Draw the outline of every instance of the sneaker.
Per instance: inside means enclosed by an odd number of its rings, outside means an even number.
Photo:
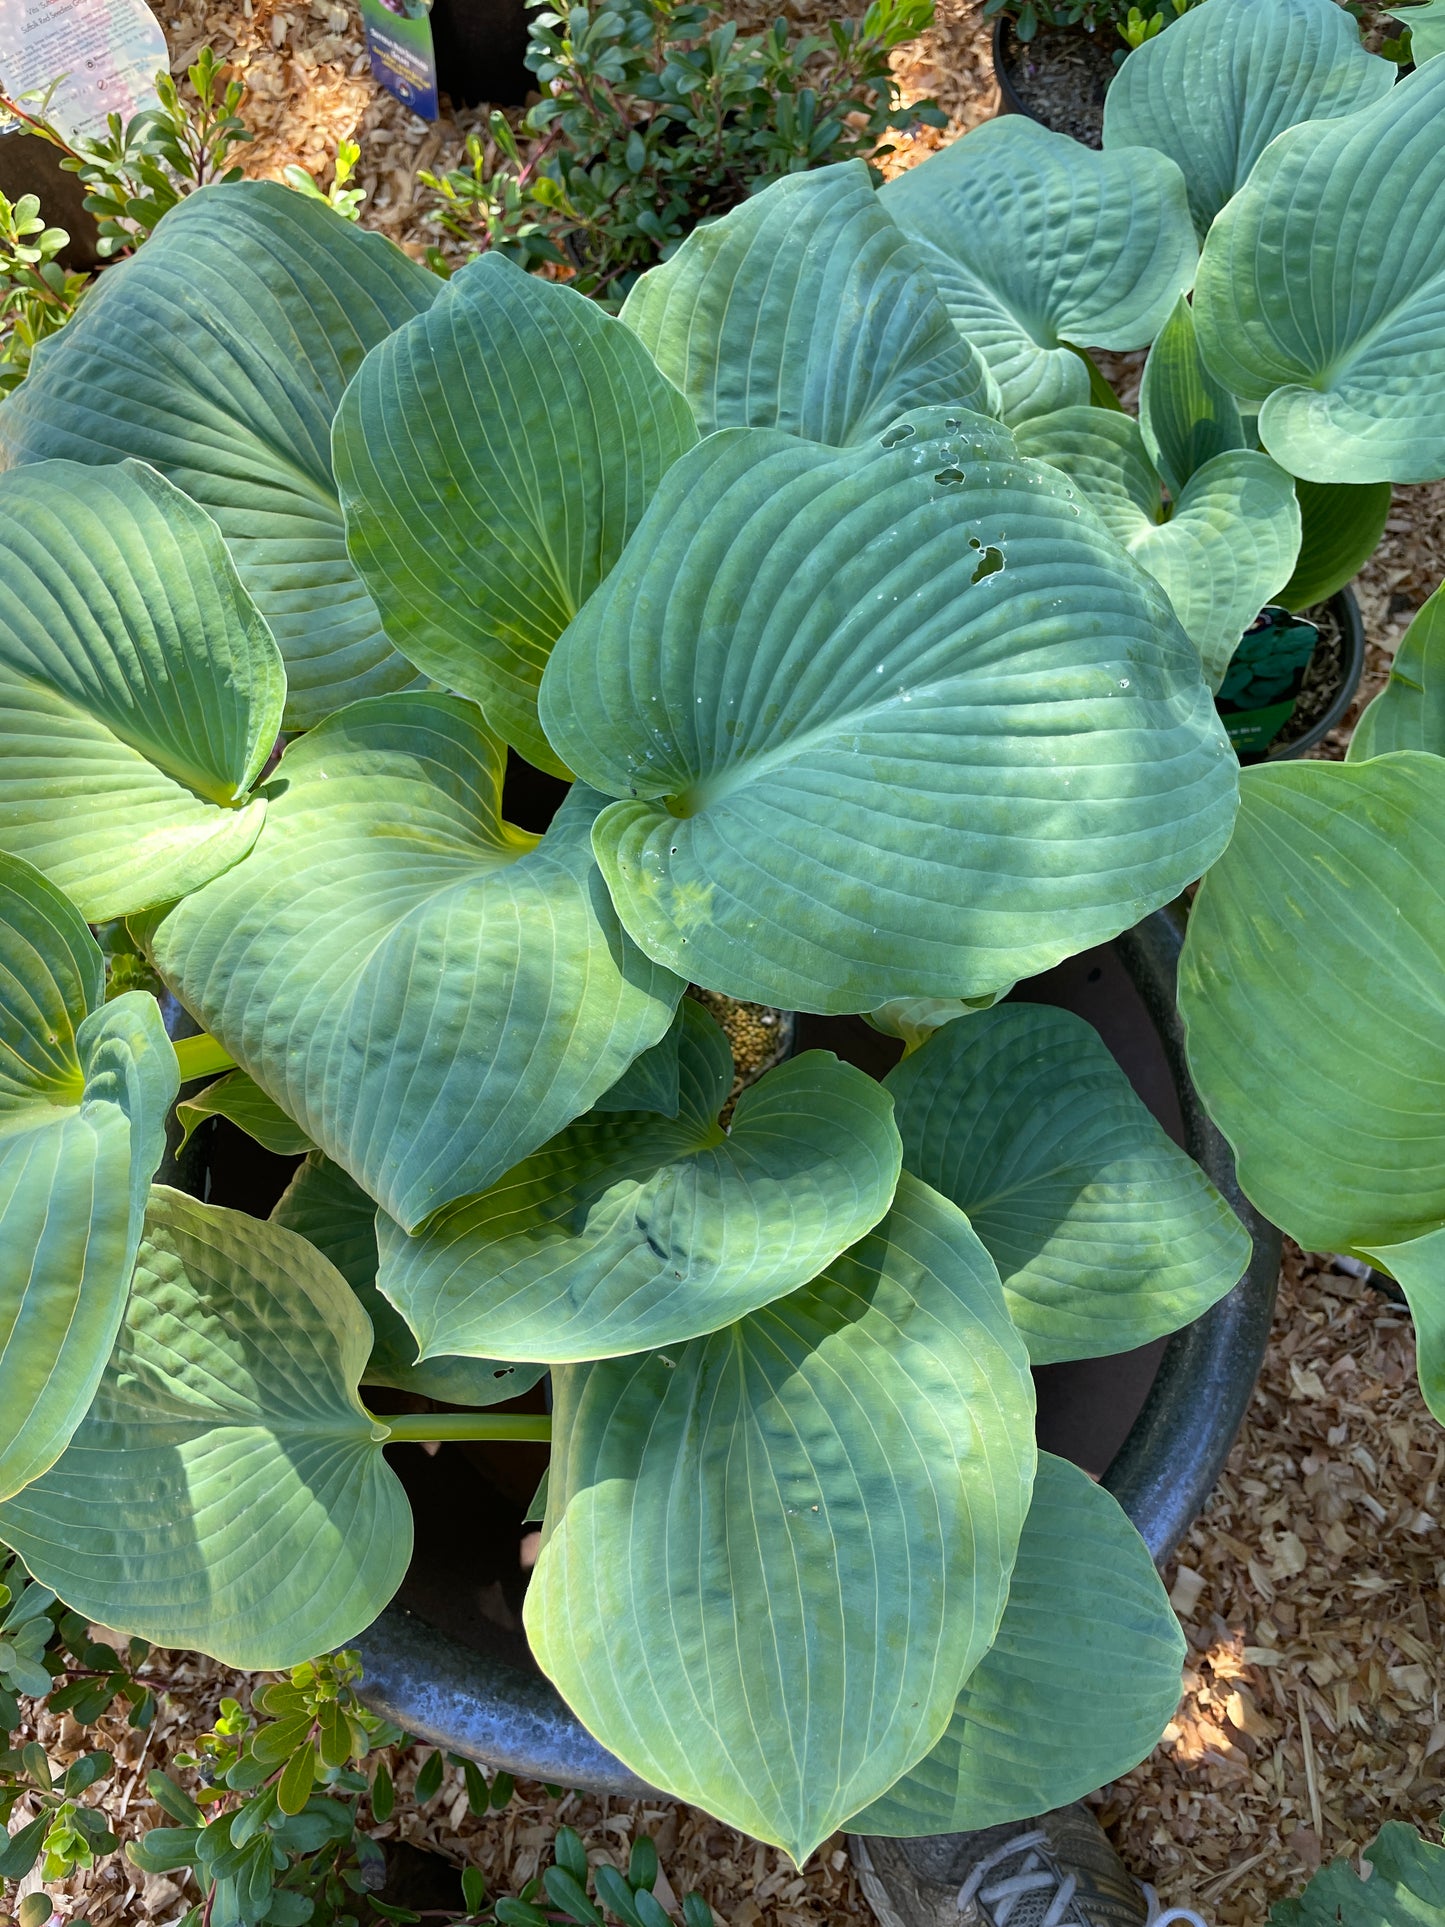
[[[881,1927],[1177,1927],[1207,1927],[1199,1915],[1187,1909],[1160,1910],[1153,1891],[1133,1881],[1088,1807],[1077,1803],[1036,1819],[1020,1821],[976,1832],[907,1839],[848,1836],[848,1848],[864,1894]]]

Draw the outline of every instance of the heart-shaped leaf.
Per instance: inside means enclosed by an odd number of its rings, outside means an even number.
[[[1352,763],[1395,750],[1419,750],[1445,757],[1445,588],[1442,584],[1418,611],[1395,654],[1387,687],[1366,707],[1350,744],[1346,759]]]
[[[849,1826],[854,1833],[910,1836],[976,1830],[1053,1811],[1122,1775],[1150,1752],[1178,1706],[1186,1644],[1146,1547],[1118,1501],[1067,1461],[1042,1453],[997,1639],[963,1688],[947,1731],[937,1746]]]
[[[408,1501],[380,1452],[388,1427],[367,1414],[355,1390],[371,1344],[367,1321],[345,1281],[306,1241],[274,1225],[157,1187],[152,1190],[131,1296],[100,1390],[66,1452],[46,1474],[0,1507],[0,1538],[76,1612],[159,1645],[197,1649],[247,1671],[281,1669],[344,1643],[371,1623],[399,1585],[410,1556],[412,1535]]]
[[[687,1020],[685,1000],[679,1004],[668,1029],[659,1043],[640,1054],[616,1082],[594,1105],[594,1110],[608,1112],[651,1112],[666,1118],[676,1118],[681,1104],[681,1072],[680,1053],[683,1025]]]
[[[141,1230],[149,1181],[163,1154],[165,1117],[177,1089],[177,1065],[154,998],[130,992],[105,1005],[103,956],[75,907],[26,862],[0,856],[0,1496],[13,1495],[58,1458],[91,1401],[119,1327]]]
[[[650,956],[735,998],[829,1013],[870,1010],[899,996],[981,996],[1119,931],[1201,872],[1226,839],[1233,808],[1233,761],[1190,645],[1163,601],[1060,475],[1014,456],[1010,437],[985,419],[921,411],[866,447],[837,451],[769,430],[721,430],[671,469],[621,562],[559,642],[544,678],[540,713],[559,754],[593,786],[621,799],[597,818],[592,843],[625,926]]]
[[[240,859],[258,835],[265,805],[246,796],[276,741],[286,691],[283,664],[266,625],[241,586],[215,523],[177,489],[137,461],[99,470],[59,460],[0,475],[0,845],[40,867],[95,922],[182,896]]]
[[[554,1371],[554,1434],[544,1542],[524,1611],[532,1651],[591,1731],[646,1780],[789,1852],[799,1862],[845,1818],[882,1792],[942,1736],[960,1689],[995,1637],[1035,1467],[1031,1383],[991,1262],[957,1209],[905,1176],[889,1217],[812,1284],[726,1329],[677,1348]]]
[[[1275,600],[1294,612],[1309,609],[1334,595],[1357,575],[1379,546],[1390,511],[1393,492],[1389,482],[1367,484],[1319,483],[1297,479],[1295,485],[1301,513],[1301,545],[1294,572]]]
[[[1193,475],[1213,457],[1249,446],[1237,404],[1227,390],[1208,373],[1198,350],[1191,305],[1182,296],[1149,351],[1140,385],[1139,424],[1146,452],[1176,501]]]
[[[499,815],[504,751],[470,702],[420,692],[356,703],[291,745],[268,786],[268,819],[248,860],[177,906],[148,934],[157,966],[209,1031],[312,1140],[408,1227],[454,1198],[484,1189],[593,1103],[668,1026],[682,984],[638,954],[620,929],[590,852],[590,824],[601,799],[575,786],[544,840],[511,828]]]
[[[1046,1006],[1014,1002],[942,1028],[888,1074],[907,1169],[962,1208],[999,1269],[1013,1319],[1037,1364],[1125,1351],[1189,1323],[1236,1285],[1250,1258],[1249,1236],[1213,1185],[1152,1117],[1097,1034],[1080,1017]]]
[[[1247,771],[1234,839],[1202,887],[1191,916],[1179,979],[1191,1069],[1213,1117],[1235,1148],[1241,1185],[1260,1209],[1309,1250],[1347,1252],[1409,1242],[1445,1224],[1445,902],[1437,883],[1439,826],[1445,809],[1445,758],[1407,749],[1359,763],[1290,762]]]
[[[1011,115],[986,122],[885,185],[879,199],[900,226],[919,241],[957,328],[982,353],[1000,387],[1003,418],[1010,422],[1090,399],[1087,367],[1071,346],[1137,349],[1152,341],[1193,279],[1197,253],[1183,178],[1174,162],[1146,147],[1097,154],[1023,116]]]
[[[622,310],[622,320],[638,334],[661,368],[687,398],[702,433],[725,427],[774,427],[839,446],[870,439],[907,409],[936,403],[996,415],[1001,399],[983,358],[954,328],[920,250],[885,213],[864,162],[852,161],[783,177],[718,220],[697,227],[674,255],[637,281]]]
[[[97,465],[133,455],[155,467],[214,515],[287,663],[287,728],[304,728],[355,697],[403,687],[415,676],[386,638],[374,605],[348,559],[330,454],[331,424],[343,391],[369,349],[430,304],[443,285],[381,235],[365,232],[316,201],[272,182],[243,182],[206,187],[170,210],[144,248],[97,279],[75,321],[37,350],[28,379],[8,400],[0,424],[0,461],[13,464],[59,456]]]
[[[1212,373],[1258,414],[1263,446],[1291,473],[1320,482],[1417,482],[1445,476],[1445,143],[1445,65],[1430,62],[1396,85],[1379,102],[1343,119],[1307,123],[1277,137],[1211,230],[1199,265],[1194,314],[1201,350]]]
[[[1124,547],[1159,581],[1200,655],[1207,681],[1217,690],[1246,627],[1291,576],[1300,544],[1300,515],[1292,478],[1264,453],[1240,449],[1215,455],[1193,472],[1166,514],[1159,477],[1149,461],[1139,423],[1123,413],[1088,407],[1073,407],[1020,424],[1016,432],[1019,450],[1055,465],[1076,482]]]
[[[372,1326],[372,1347],[361,1382],[386,1385],[452,1404],[481,1407],[519,1395],[541,1379],[544,1368],[477,1358],[439,1357],[417,1364],[417,1339],[402,1317],[377,1289],[376,1205],[345,1172],[319,1152],[309,1154],[272,1212],[272,1221],[306,1238],[333,1264],[354,1290]]]
[[[561,772],[536,720],[536,688],[553,642],[615,562],[665,469],[698,438],[688,408],[628,328],[568,287],[526,273],[492,252],[456,274],[432,306],[371,353],[343,399],[335,429],[335,461],[351,557],[396,643],[423,671],[482,705],[492,726],[536,765]]]
[[[1395,84],[1395,63],[1364,51],[1356,23],[1336,0],[1212,0],[1208,7],[1197,7],[1129,55],[1106,94],[1103,141],[1107,150],[1146,146],[1171,157],[1183,170],[1192,214],[1201,242],[1217,214],[1243,185],[1263,151],[1279,133],[1301,122],[1335,119],[1377,102]]]
[[[550,1362],[583,1361],[685,1341],[736,1320],[807,1283],[882,1218],[892,1200],[902,1156],[889,1098],[873,1079],[824,1052],[809,1052],[777,1067],[742,1093],[727,1133],[717,1121],[733,1079],[732,1053],[714,1020],[692,999],[684,999],[679,1116],[597,1112],[571,1126],[480,1197],[465,1199],[434,1216],[411,1238],[384,1216],[379,1219],[380,1287],[419,1337],[422,1354],[476,1352]]]
[[[225,1117],[266,1149],[284,1157],[309,1151],[313,1146],[307,1134],[244,1072],[236,1071],[223,1076],[177,1106],[177,1117],[182,1126],[182,1147],[202,1122],[213,1116]]]

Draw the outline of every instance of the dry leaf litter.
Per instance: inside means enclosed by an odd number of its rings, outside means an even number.
[[[1094,1799],[1125,1860],[1171,1904],[1194,1904],[1221,1927],[1260,1927],[1272,1900],[1297,1890],[1322,1859],[1355,1853],[1390,1818],[1433,1825],[1445,1807],[1445,1670],[1440,1657],[1445,1626],[1445,1439],[1418,1394],[1408,1318],[1346,1267],[1288,1249],[1275,1334],[1249,1417],[1216,1493],[1165,1576],[1191,1644],[1181,1707],[1153,1757]],[[339,138],[360,141],[367,221],[418,254],[430,238],[414,194],[418,170],[456,164],[484,109],[423,125],[370,83],[355,9],[336,0],[285,6],[264,0],[154,2],[180,72],[208,42],[246,79],[257,142],[246,153],[247,172],[273,176],[296,161],[324,180]],[[807,1927],[870,1919],[837,1836],[798,1870],[781,1854],[690,1808],[569,1795],[557,1801],[523,1782],[508,1809],[480,1820],[469,1812],[460,1772],[449,1767],[441,1796],[421,1811],[408,1798],[418,1759],[401,1755],[397,1811],[380,1832],[480,1867],[493,1893],[514,1891],[546,1863],[557,1824],[577,1826],[594,1857],[622,1866],[637,1831],[656,1837],[666,1874],[665,1904],[695,1886],[729,1927]],[[1361,707],[1382,684],[1409,619],[1445,572],[1445,484],[1398,489],[1383,544],[1355,586],[1369,639],[1367,675],[1351,714],[1318,754],[1342,757]],[[145,1671],[162,1698],[157,1724],[143,1735],[113,1717],[100,1723],[118,1771],[95,1795],[124,1839],[167,1821],[145,1792],[145,1777],[214,1720],[220,1698],[250,1684],[197,1655],[156,1653]],[[951,117],[948,132],[903,141],[886,171],[906,165],[998,111],[986,29],[972,0],[940,0],[936,27],[895,59],[909,96],[935,95]],[[176,1879],[141,1876],[120,1854],[53,1891],[57,1913],[107,1927],[178,1921],[193,1897]],[[739,1],[728,9],[750,28],[780,12],[805,29],[827,18],[815,0]],[[32,1730],[62,1765],[91,1743],[71,1719],[39,1715]]]

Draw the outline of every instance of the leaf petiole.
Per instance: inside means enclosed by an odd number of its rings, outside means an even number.
[[[183,1084],[197,1078],[236,1068],[236,1060],[216,1039],[205,1033],[173,1040],[173,1045],[180,1069],[180,1079]]]
[[[446,1441],[524,1441],[547,1442],[551,1439],[551,1418],[545,1414],[497,1414],[480,1412],[426,1413],[378,1417],[377,1422],[389,1428],[386,1443]]]

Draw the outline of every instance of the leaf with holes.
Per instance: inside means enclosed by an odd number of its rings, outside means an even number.
[[[1289,471],[1309,481],[1361,483],[1430,481],[1445,475],[1445,144],[1439,137],[1445,106],[1445,63],[1428,62],[1375,103],[1343,119],[1310,122],[1278,135],[1258,161],[1246,183],[1216,220],[1203,249],[1194,299],[1200,349],[1212,374],[1258,415],[1262,445]]]
[[[671,469],[620,563],[558,643],[543,681],[540,713],[561,758],[615,802],[596,819],[592,844],[627,931],[658,963],[741,999],[824,1012],[867,1011],[900,996],[982,997],[1130,924],[1205,868],[1229,835],[1235,768],[1192,648],[1164,601],[1062,477],[1014,455],[1011,437],[984,419],[921,411],[870,445],[839,451],[770,430],[721,430]]]
[[[75,1611],[156,1644],[201,1650],[237,1668],[274,1671],[343,1644],[371,1623],[400,1583],[411,1552],[411,1518],[402,1487],[381,1456],[387,1427],[364,1411],[355,1389],[371,1343],[367,1322],[344,1280],[307,1242],[276,1226],[157,1187],[152,1193],[132,1291],[113,1354],[95,1397],[67,1450],[46,1474],[0,1506],[0,1538]]]
[[[1445,1417],[1445,1109],[1445,902],[1438,865],[1439,824],[1445,811],[1445,758],[1403,749],[1362,762],[1286,762],[1245,773],[1239,821],[1229,849],[1206,879],[1191,915],[1179,980],[1191,1070],[1213,1118],[1235,1149],[1241,1186],[1257,1207],[1310,1251],[1399,1255],[1400,1281],[1414,1303],[1422,1385],[1438,1416]],[[1268,1048],[1241,1049],[1240,1039],[1267,1040]]]
[[[1042,1452],[1003,1617],[994,1644],[963,1687],[943,1740],[873,1804],[850,1821],[850,1832],[906,1836],[973,1831],[1054,1811],[1121,1776],[1151,1752],[1178,1705],[1186,1648],[1182,1633],[1143,1541],[1116,1500],[1079,1469]]]
[[[97,278],[74,322],[38,348],[29,375],[0,415],[0,463],[14,465],[57,456],[102,465],[131,455],[154,466],[214,516],[287,664],[287,728],[304,728],[356,697],[404,687],[416,674],[388,642],[374,604],[348,559],[331,461],[331,426],[342,393],[369,350],[435,299],[443,284],[380,234],[367,233],[318,202],[274,183],[248,181],[202,188],[168,212],[144,247]]]
[[[158,969],[215,1038],[316,1144],[408,1228],[453,1199],[485,1188],[586,1109],[668,1028],[682,983],[644,958],[622,932],[592,858],[589,832],[601,799],[575,786],[545,839],[516,830],[499,815],[504,750],[469,701],[419,692],[355,703],[291,745],[267,786],[268,818],[248,860],[160,917],[146,933]]]
[[[1417,612],[1394,656],[1387,686],[1365,708],[1347,751],[1347,760],[1352,763],[1395,750],[1420,750],[1445,758],[1445,588],[1442,584]]]
[[[778,1066],[742,1093],[726,1133],[717,1120],[732,1083],[733,1062],[726,1038],[698,1002],[684,998],[679,1115],[593,1113],[555,1138],[480,1197],[465,1199],[434,1216],[411,1238],[384,1216],[378,1221],[381,1262],[377,1283],[419,1336],[422,1354],[478,1352],[552,1363],[594,1359],[680,1342],[726,1325],[803,1285],[880,1220],[892,1201],[902,1156],[889,1098],[875,1081],[825,1052],[811,1051]]]
[[[1169,156],[1183,169],[1192,214],[1201,242],[1221,209],[1244,184],[1266,147],[1279,133],[1298,124],[1338,119],[1379,101],[1395,84],[1395,64],[1362,49],[1357,24],[1335,0],[1211,0],[1211,5],[1192,8],[1167,32],[1142,43],[1124,62],[1105,99],[1104,142],[1107,152],[1147,146]]]
[[[802,1860],[844,1820],[885,1789],[940,1740],[961,1687],[993,1643],[1034,1475],[1031,1384],[992,1264],[959,1211],[907,1176],[887,1219],[811,1284],[722,1331],[667,1350],[554,1371],[554,1439],[543,1546],[523,1610],[532,1650],[591,1731],[643,1778]]]
[[[135,991],[104,1004],[104,959],[78,911],[30,865],[0,855],[0,1254],[0,1497],[12,1495],[45,1471],[64,1450],[99,1384],[123,1314],[150,1181],[163,1153],[165,1117],[177,1087],[177,1065],[154,999]]]
[[[981,352],[1000,388],[1003,418],[1011,422],[1089,400],[1089,372],[1073,347],[1140,348],[1152,341],[1193,279],[1197,253],[1183,178],[1174,162],[1146,148],[1099,154],[1022,116],[1011,115],[986,122],[884,185],[879,200],[902,228],[919,241],[958,331]]]
[[[271,1214],[272,1221],[308,1240],[331,1262],[351,1286],[372,1326],[372,1344],[362,1383],[387,1385],[449,1404],[480,1407],[517,1396],[539,1381],[544,1368],[504,1363],[488,1358],[437,1357],[418,1364],[418,1339],[397,1310],[377,1289],[377,1206],[342,1169],[314,1150],[299,1168]]]
[[[999,392],[981,355],[954,328],[921,252],[887,215],[862,161],[852,161],[780,179],[724,216],[699,226],[667,261],[643,275],[626,298],[621,319],[639,335],[661,368],[687,398],[702,433],[725,427],[778,427],[820,442],[845,446],[878,435],[905,409],[934,404],[996,415]]]
[[[1092,1027],[1070,1013],[1042,1005],[1012,1003],[944,1027],[891,1071],[886,1081],[904,1143],[904,1167],[962,1208],[998,1266],[1013,1319],[1037,1364],[1130,1350],[1190,1322],[1235,1286],[1250,1259],[1249,1236],[1209,1180],[1151,1116]]]
[[[1016,434],[1020,450],[1054,465],[1074,480],[1124,547],[1162,585],[1178,618],[1199,652],[1207,681],[1217,690],[1245,628],[1291,576],[1300,543],[1300,516],[1292,478],[1265,454],[1240,448],[1216,454],[1195,470],[1166,511],[1160,477],[1149,461],[1139,423],[1123,413],[1076,406],[1020,424]]]
[[[266,805],[248,794],[272,749],[281,720],[286,680],[275,642],[239,580],[215,523],[154,470],[134,461],[98,470],[59,460],[0,474],[0,846],[36,865],[95,922],[182,896],[238,861],[256,840]]]
[[[552,644],[616,560],[666,468],[698,438],[685,403],[629,330],[592,302],[491,252],[456,274],[431,306],[369,355],[342,402],[335,428],[335,461],[351,557],[394,640],[423,671],[482,705],[492,727],[536,765],[562,773],[536,721],[536,689]]]

